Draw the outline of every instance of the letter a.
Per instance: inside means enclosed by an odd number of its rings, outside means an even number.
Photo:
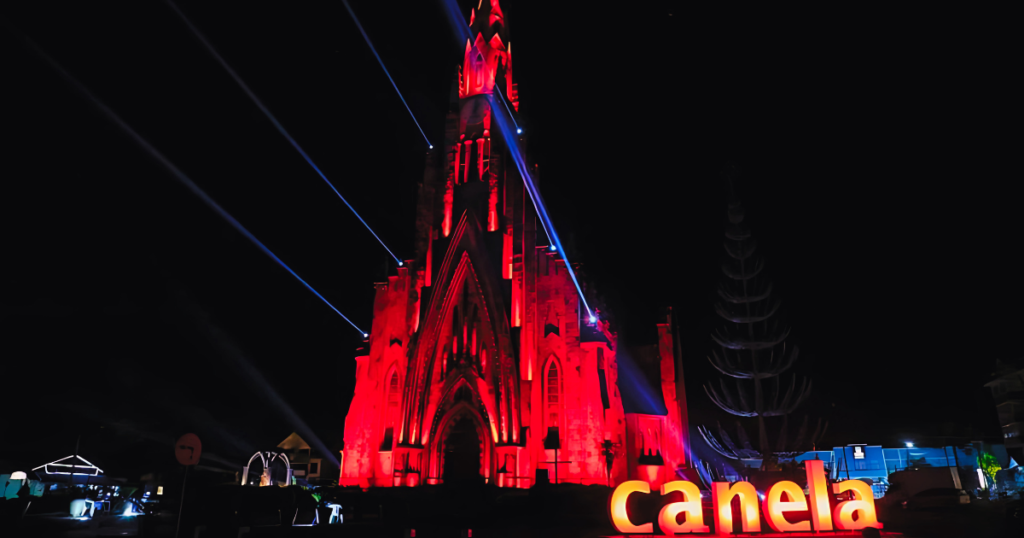
[[[858,530],[868,527],[883,528],[882,524],[877,521],[877,516],[873,500],[873,493],[870,487],[862,481],[856,480],[847,480],[833,485],[833,491],[837,494],[847,491],[853,491],[856,500],[842,502],[837,505],[833,514],[837,527],[842,530]],[[853,516],[855,512],[861,512],[855,521]]]
[[[670,503],[664,506],[659,514],[659,525],[663,533],[670,535],[688,533],[708,533],[709,529],[704,523],[701,502],[700,492],[696,485],[687,481],[674,481],[662,485],[660,493],[664,498],[669,492],[679,491],[683,493],[683,501]],[[678,515],[681,513],[685,514],[685,520],[683,524],[678,524]]]

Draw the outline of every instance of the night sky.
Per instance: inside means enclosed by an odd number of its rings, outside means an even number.
[[[632,345],[653,343],[659,309],[674,306],[680,327],[692,423],[730,418],[714,408],[700,386],[717,375],[706,361],[718,321],[711,303],[720,275],[727,190],[719,172],[727,161],[740,166],[739,193],[801,353],[798,371],[815,379],[814,397],[796,413],[832,422],[822,445],[945,442],[936,436],[999,440],[995,412],[984,385],[997,359],[1019,358],[1022,306],[1019,141],[1021,86],[1006,13],[918,11],[693,11],[665,2],[622,4],[505,0],[530,156],[540,166],[542,190],[570,255],[611,310],[622,340]],[[3,197],[2,375],[6,396],[0,431],[25,441],[0,448],[0,463],[33,466],[70,454],[80,434],[83,456],[129,475],[172,464],[172,440],[190,430],[203,438],[207,465],[237,470],[257,448],[273,446],[297,428],[275,393],[333,450],[339,448],[361,340],[357,332],[173,179],[25,45],[21,32],[62,64],[357,324],[369,329],[374,284],[395,269],[392,260],[162,2],[75,2],[59,7],[28,3],[3,6]],[[426,144],[340,2],[182,2],[181,6],[398,256],[411,258],[417,182],[422,178]],[[355,10],[429,138],[438,145],[460,48],[439,2],[351,1]]]

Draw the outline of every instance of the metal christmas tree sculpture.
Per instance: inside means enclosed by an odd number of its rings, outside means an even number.
[[[807,440],[807,418],[793,444],[787,441],[787,418],[810,394],[811,382],[794,374],[784,375],[798,359],[798,347],[785,342],[791,331],[778,317],[780,301],[772,296],[772,283],[763,277],[764,259],[755,256],[756,245],[744,220],[743,207],[733,191],[728,207],[728,219],[724,247],[728,257],[721,267],[725,277],[719,289],[715,310],[726,323],[711,335],[717,346],[708,360],[723,376],[718,383],[705,384],[706,393],[716,405],[731,414],[741,417],[756,417],[758,421],[758,448],[754,450],[739,420],[737,433],[741,446],[737,446],[719,424],[717,440],[705,427],[700,428],[702,435],[716,451],[730,458],[759,458],[779,452],[802,449]],[[769,443],[765,417],[782,416],[783,420],[774,451]],[[821,421],[810,443],[821,434]]]

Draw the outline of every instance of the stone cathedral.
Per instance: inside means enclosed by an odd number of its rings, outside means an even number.
[[[345,423],[340,485],[371,487],[412,486],[443,483],[484,482],[503,487],[529,488],[540,481],[615,485],[628,479],[644,479],[656,486],[675,477],[688,466],[685,398],[674,352],[670,317],[658,326],[659,344],[650,347],[653,396],[665,404],[661,412],[634,412],[623,405],[617,336],[606,322],[589,320],[563,258],[549,247],[521,173],[537,169],[517,166],[507,136],[523,151],[528,141],[514,130],[499,129],[497,115],[518,112],[518,90],[513,76],[511,46],[504,14],[498,0],[482,0],[469,17],[470,37],[453,86],[443,142],[428,153],[417,204],[414,256],[384,282],[377,283],[372,325],[363,356],[356,357],[356,389]]]

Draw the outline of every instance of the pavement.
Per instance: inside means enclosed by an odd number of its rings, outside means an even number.
[[[898,507],[879,511],[879,520],[884,523],[886,531],[900,532],[908,538],[926,537],[933,538],[957,537],[982,538],[1024,537],[1024,529],[1015,526],[1006,516],[1008,501],[992,501],[976,499],[971,504],[958,507],[935,510],[907,511]]]

